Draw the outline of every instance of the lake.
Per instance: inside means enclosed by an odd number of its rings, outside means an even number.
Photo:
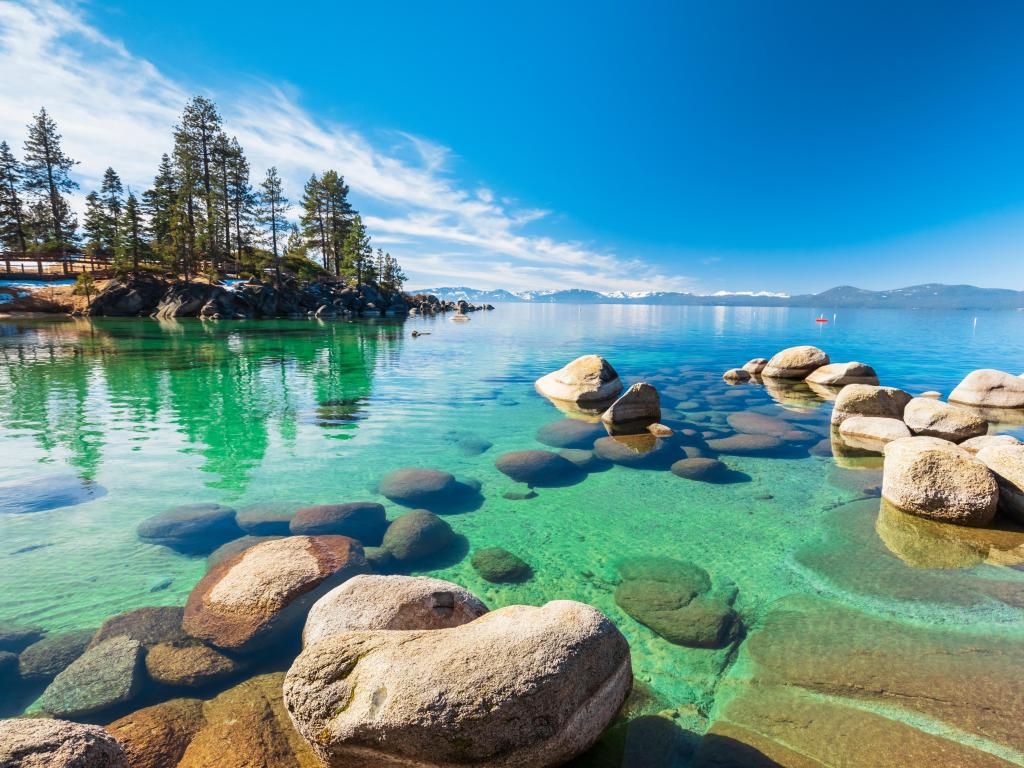
[[[865,744],[887,729],[905,744],[944,740],[999,764],[1022,764],[1019,673],[1024,654],[1024,535],[1010,529],[991,534],[926,524],[880,509],[878,460],[832,457],[827,450],[830,404],[804,387],[768,390],[759,384],[727,386],[721,372],[795,344],[819,345],[836,361],[859,360],[875,366],[882,383],[915,392],[948,392],[973,368],[1024,371],[1024,313],[846,310],[820,324],[814,309],[506,304],[453,324],[445,316],[360,322],[28,319],[0,319],[0,622],[40,626],[51,632],[97,627],[111,615],[146,605],[181,605],[206,570],[205,559],[139,541],[134,528],[141,520],[178,504],[215,502],[237,508],[264,502],[320,504],[365,500],[384,502],[391,518],[406,510],[380,496],[376,486],[384,472],[406,466],[432,467],[481,484],[482,502],[443,516],[464,540],[460,549],[416,569],[466,586],[491,607],[567,598],[591,603],[611,618],[629,640],[640,692],[634,713],[671,712],[680,733],[701,733],[713,724],[723,739],[793,742],[792,726],[768,715],[813,706],[840,722],[862,722]],[[802,436],[771,456],[723,456],[738,482],[715,484],[683,479],[662,468],[611,466],[564,487],[538,489],[534,498],[494,468],[494,459],[505,451],[543,448],[536,431],[563,416],[533,389],[534,379],[588,352],[606,356],[626,383],[644,380],[658,387],[668,425],[727,434],[729,414],[747,410],[786,422]],[[625,613],[615,599],[623,561],[657,557],[688,561],[705,570],[715,588],[733,592],[743,629],[737,642],[716,650],[672,644]],[[534,576],[521,584],[493,585],[477,575],[466,552],[502,546],[529,562]],[[0,715],[19,713],[35,697],[0,693]],[[664,442],[674,458],[684,458],[675,436]],[[665,754],[689,755],[682,736]]]

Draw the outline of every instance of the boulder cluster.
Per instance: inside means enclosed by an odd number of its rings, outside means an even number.
[[[433,314],[454,311],[460,313],[493,308],[489,305],[475,306],[464,301],[448,302],[427,294],[410,295],[399,291],[389,292],[372,283],[351,285],[340,282],[298,282],[288,278],[279,286],[253,281],[230,286],[200,282],[169,281],[153,275],[142,274],[112,280],[93,298],[86,314],[94,316],[149,316],[161,318],[198,317],[207,319],[318,318],[349,318]]]

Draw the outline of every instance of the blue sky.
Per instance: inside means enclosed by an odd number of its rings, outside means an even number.
[[[407,264],[417,286],[461,283],[479,287],[816,291],[843,283],[880,289],[936,281],[1024,288],[1024,3],[862,2],[582,3],[346,3],[246,4],[243,10],[209,2],[52,4],[0,1],[0,65],[4,66],[2,136],[20,145],[23,123],[41,102],[52,111],[81,160],[83,188],[110,162],[138,186],[147,183],[184,97],[198,91],[214,97],[255,162],[282,165],[293,198],[309,172],[334,166],[347,177],[377,239]],[[116,125],[117,141],[104,136],[104,119]],[[80,77],[94,104],[71,86]],[[15,65],[29,76],[7,77]]]

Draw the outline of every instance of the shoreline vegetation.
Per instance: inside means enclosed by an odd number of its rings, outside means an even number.
[[[410,296],[402,291],[406,276],[396,257],[374,246],[361,216],[352,204],[344,177],[334,169],[312,174],[301,192],[298,221],[287,218],[291,207],[276,167],[268,168],[258,185],[251,181],[249,163],[239,142],[226,132],[215,103],[199,95],[188,102],[173,132],[171,150],[162,155],[151,187],[138,194],[124,184],[115,169],[107,167],[99,189],[88,192],[81,223],[70,205],[69,195],[80,187],[70,174],[78,162],[64,153],[58,128],[44,107],[32,118],[20,160],[6,141],[0,141],[0,245],[6,278],[18,278],[11,265],[33,263],[44,278],[44,263],[56,266],[56,276],[77,278],[75,286],[51,286],[36,290],[0,288],[0,308],[4,313],[59,312],[87,315],[228,318],[400,316],[412,313],[463,312],[478,308],[465,301],[442,301],[427,295]]]

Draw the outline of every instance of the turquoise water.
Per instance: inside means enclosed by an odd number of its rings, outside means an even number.
[[[290,321],[225,323],[42,319],[0,321],[0,414],[0,505],[10,487],[35,488],[43,478],[83,478],[88,497],[80,503],[26,513],[0,513],[0,621],[39,625],[51,631],[95,627],[109,616],[143,605],[180,605],[205,571],[205,561],[137,540],[137,522],[177,504],[212,501],[237,507],[268,500],[307,504],[379,499],[392,517],[405,510],[376,494],[376,482],[390,468],[428,466],[482,482],[483,505],[445,518],[473,549],[500,545],[529,561],[535,576],[523,584],[497,586],[481,580],[467,558],[435,564],[428,572],[465,584],[491,606],[569,598],[590,602],[611,616],[630,641],[636,674],[662,709],[691,709],[699,721],[715,718],[722,692],[751,674],[745,642],[721,651],[676,646],[630,618],[614,602],[618,563],[628,557],[658,555],[690,561],[706,569],[715,584],[736,584],[736,608],[752,638],[775,602],[789,596],[816,596],[891,623],[956,635],[967,629],[986,638],[1017,638],[1024,612],[1024,579],[1011,530],[996,555],[942,560],[950,540],[878,518],[878,468],[848,468],[802,444],[781,457],[723,457],[750,482],[716,485],[684,480],[667,472],[614,467],[568,487],[539,489],[536,499],[506,499],[515,485],[494,468],[494,458],[506,451],[544,447],[534,438],[537,429],[562,415],[533,389],[534,379],[587,352],[605,355],[627,382],[648,380],[661,390],[665,418],[728,432],[724,419],[731,411],[752,410],[790,420],[794,427],[827,438],[830,405],[807,391],[771,393],[760,385],[726,386],[720,372],[791,345],[813,343],[828,351],[833,361],[860,360],[874,365],[884,384],[946,393],[974,367],[1024,371],[1024,313],[843,311],[829,324],[815,324],[815,309],[535,305],[503,305],[459,325],[442,317],[359,323]],[[467,455],[460,440],[469,435],[494,443],[484,454]],[[988,748],[1016,762],[1024,746],[1001,742]],[[963,742],[960,724],[946,720],[936,729]],[[938,552],[936,568],[919,552]]]

